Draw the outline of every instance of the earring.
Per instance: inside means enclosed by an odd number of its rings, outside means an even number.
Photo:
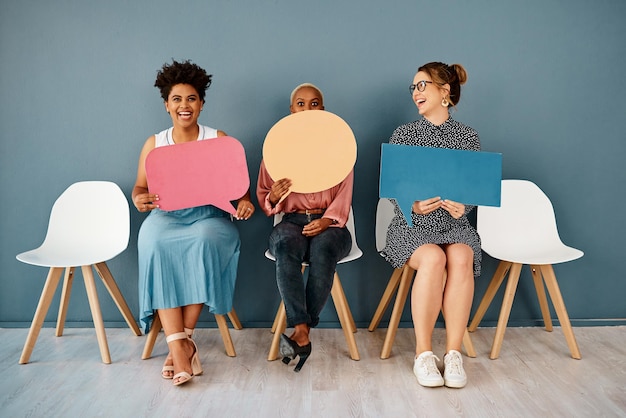
[[[449,103],[445,96],[442,100],[441,105],[444,107],[448,107],[449,105]]]

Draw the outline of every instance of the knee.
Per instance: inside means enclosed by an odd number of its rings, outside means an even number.
[[[413,253],[407,262],[412,269],[416,270],[423,269],[427,269],[431,271],[439,271],[443,272],[446,267],[447,261],[447,255],[438,245],[428,244],[420,247]]]
[[[463,244],[459,244],[450,247],[447,252],[447,263],[449,268],[466,269],[472,269],[474,257],[473,256],[473,250],[468,246]]]
[[[298,240],[291,235],[282,233],[279,230],[275,229],[270,236],[269,241],[269,246],[271,251],[274,255],[283,254],[287,253],[292,251],[300,246]]]
[[[270,247],[271,251],[275,256],[284,254],[291,246],[288,241],[290,241],[286,239],[282,239],[278,238],[280,239],[274,239],[270,240]]]

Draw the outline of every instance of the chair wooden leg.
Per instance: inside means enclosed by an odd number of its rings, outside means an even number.
[[[476,353],[474,346],[469,333],[467,329],[466,329],[464,333],[463,340],[463,345],[465,349],[467,357],[474,358],[477,356]]]
[[[281,300],[274,322],[275,326],[274,329],[274,333],[268,356],[268,361],[273,361],[278,358],[279,354],[280,335],[285,331],[286,327],[286,312],[284,304]]]
[[[513,263],[510,269],[504,295],[492,348],[490,355],[490,359],[495,359],[499,357],[499,353],[501,348],[509,317],[512,305],[519,280],[522,265],[518,263]]]
[[[541,272],[543,276],[558,318],[571,353],[572,358],[577,359],[581,359],[581,356],[566,309],[553,269],[552,265],[541,265]]]
[[[59,310],[57,320],[56,333],[54,334],[58,337],[62,336],[64,331],[64,326],[71,293],[75,270],[75,267],[66,267],[64,277]]]
[[[278,310],[277,312],[274,319],[270,332],[273,334],[275,333],[280,324],[279,323],[280,316],[279,313],[280,313]],[[281,300],[280,304],[282,305],[283,304],[282,299]],[[279,309],[280,311],[280,307],[279,305]]]
[[[398,290],[389,323],[380,358],[382,359],[386,359],[390,357],[392,347],[400,320],[411,285],[415,271],[406,264],[403,268]]]
[[[110,364],[111,360],[108,345],[99,303],[95,282],[91,265],[86,266],[81,266],[89,303],[99,346],[102,360],[103,363]]]
[[[142,354],[142,359],[144,360],[150,358],[157,338],[162,328],[162,325],[159,317],[158,312],[155,311],[153,317],[152,325],[148,334],[147,335],[146,340]]]
[[[477,328],[496,294],[499,288],[510,269],[512,264],[511,262],[501,261],[498,266],[479,305],[475,314],[468,328],[468,332],[474,332]]]
[[[334,283],[337,282],[338,284],[337,290],[339,298],[341,296],[341,305],[343,309],[347,323],[348,323],[350,331],[354,333],[358,331],[351,311],[344,291],[340,281],[339,276],[337,272],[335,272],[334,277]]]
[[[349,351],[352,360],[360,360],[360,356],[357,347],[353,329],[354,325],[350,321],[351,315],[349,312],[349,308],[346,303],[345,295],[338,276],[336,272],[331,291],[332,298],[345,336]]]
[[[373,316],[367,331],[374,331],[378,326],[394,294],[398,288],[403,270],[402,268],[397,268],[399,269],[394,269],[389,281],[377,308]]]
[[[39,300],[29,332],[19,360],[19,364],[24,364],[28,363],[47,313],[51,302],[54,296],[57,286],[58,286],[63,269],[62,267],[54,267],[49,270],[47,278]]]
[[[117,306],[131,330],[133,331],[136,336],[141,336],[142,334],[134,318],[132,313],[125,300],[107,265],[105,262],[94,264],[94,267]]]
[[[242,325],[236,313],[234,308],[228,313],[228,317],[232,324],[234,329],[239,330],[243,329]]]
[[[551,332],[553,330],[553,326],[551,318],[544,286],[544,282],[542,276],[541,269],[539,265],[530,265],[533,280],[537,295],[540,307],[544,321],[544,325],[547,331]]]
[[[235,357],[236,355],[235,349],[230,334],[227,322],[225,315],[215,314],[215,318],[225,347],[226,354],[230,357]]]

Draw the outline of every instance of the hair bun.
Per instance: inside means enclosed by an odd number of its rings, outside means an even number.
[[[463,66],[460,64],[453,64],[449,66],[456,74],[460,85],[462,85],[466,83],[467,79],[467,73]]]

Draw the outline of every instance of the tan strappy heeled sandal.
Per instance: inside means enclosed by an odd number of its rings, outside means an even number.
[[[186,340],[190,341],[193,345],[194,351],[190,359],[191,366],[192,370],[191,374],[185,371],[181,371],[173,376],[173,383],[175,386],[184,384],[193,378],[197,374],[202,374],[202,369],[199,360],[197,347],[194,341],[189,338],[185,332],[179,332],[167,336],[166,340],[168,343],[173,341],[180,340]]]
[[[172,379],[174,374],[174,368],[173,364],[167,364],[168,362],[173,363],[173,360],[169,352],[162,368],[161,373],[162,378],[167,379]],[[184,328],[184,331],[188,338],[191,339],[193,335],[194,329]]]

